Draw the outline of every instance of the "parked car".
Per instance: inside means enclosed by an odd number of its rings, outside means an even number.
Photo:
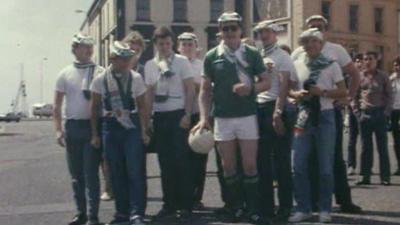
[[[34,117],[38,117],[40,118],[45,117],[50,118],[52,116],[53,112],[53,105],[51,104],[34,104],[33,107],[32,112]]]
[[[9,122],[20,122],[21,118],[22,117],[18,114],[14,113],[10,112],[12,113],[2,114],[0,114],[0,121]]]

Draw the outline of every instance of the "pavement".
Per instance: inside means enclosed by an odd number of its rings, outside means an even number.
[[[65,150],[55,144],[53,125],[51,121],[23,121],[19,123],[0,124],[6,126],[6,132],[0,135],[0,225],[62,225],[67,224],[74,214],[74,206],[72,199],[70,180],[65,161]],[[333,214],[333,224],[342,225],[400,225],[400,177],[392,177],[392,186],[385,187],[380,185],[378,175],[373,175],[373,185],[352,188],[354,202],[363,207],[364,213],[360,215]],[[185,224],[201,225],[226,224],[220,221],[213,213],[214,209],[222,206],[216,174],[215,156],[212,152],[209,159],[206,186],[203,201],[206,207],[204,211],[194,213],[193,219]],[[154,154],[148,154],[148,177],[149,193],[147,215],[155,215],[162,205],[159,171],[157,159]],[[106,222],[111,220],[114,211],[113,202],[101,202],[100,220]],[[394,171],[396,165],[392,148],[392,141],[389,146],[391,159],[392,171]],[[379,160],[375,151],[374,171],[378,172]],[[317,224],[317,215],[310,223],[298,223],[302,225],[311,224]],[[357,176],[351,176],[348,181],[352,184],[357,180]],[[168,225],[174,223],[158,223]],[[242,225],[247,223],[236,223]]]

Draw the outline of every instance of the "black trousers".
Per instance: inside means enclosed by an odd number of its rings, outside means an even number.
[[[357,150],[356,152],[357,141],[359,133],[359,126],[357,118],[355,114],[351,111],[349,113],[349,134],[348,151],[348,155],[347,159],[348,167],[356,168],[357,164]]]
[[[337,204],[342,205],[347,205],[352,203],[351,190],[348,182],[346,166],[345,162],[343,158],[343,118],[341,110],[336,108],[335,111],[335,118],[337,134],[336,135],[336,139],[334,161],[334,183],[335,185],[334,192]],[[318,166],[316,162],[318,157],[314,147],[314,148],[310,161],[310,176],[313,206],[317,206],[318,198],[319,194],[318,193]]]
[[[282,116],[283,121],[286,129],[286,134],[280,137],[275,131],[272,124],[274,110],[275,108],[275,101],[263,104],[258,106],[258,119],[260,139],[259,138],[258,161],[258,168],[260,180],[260,209],[263,214],[268,217],[274,214],[275,205],[274,200],[273,178],[274,170],[279,186],[278,191],[279,211],[290,213],[292,207],[293,197],[293,186],[291,166],[291,152],[292,130],[293,118],[286,111]]]
[[[372,166],[373,162],[373,135],[375,135],[376,139],[377,148],[379,155],[380,176],[382,181],[390,181],[390,162],[388,152],[387,127],[386,118],[383,108],[373,108],[375,109],[363,110],[362,111],[359,119],[360,123],[360,128],[362,144],[361,163],[361,174],[368,179],[371,175]]]
[[[400,170],[400,128],[399,124],[400,120],[400,110],[394,110],[393,112],[392,110],[391,119],[392,133],[394,144],[394,149],[398,165],[398,170]]]
[[[199,202],[201,202],[204,190],[205,183],[206,179],[206,174],[208,158],[208,154],[200,154],[193,151],[191,151],[190,154],[190,161],[192,169],[193,185],[193,190],[194,194],[193,197],[193,201],[195,204]],[[191,116],[192,123],[191,127],[195,126],[199,121],[199,116],[200,115],[196,114]]]
[[[163,195],[164,208],[171,210],[181,210],[179,209],[191,210],[193,195],[193,185],[190,161],[190,148],[188,144],[188,135],[189,131],[180,127],[180,121],[184,114],[184,110],[176,110],[178,111],[160,112],[156,112],[154,115],[154,138],[155,148],[157,153],[160,166],[161,176],[161,180]]]

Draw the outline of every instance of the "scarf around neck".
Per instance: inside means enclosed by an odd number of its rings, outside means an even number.
[[[234,63],[236,68],[237,74],[240,81],[248,86],[250,86],[254,83],[250,75],[246,70],[246,69],[249,65],[247,61],[246,62],[245,50],[246,52],[245,45],[241,43],[239,48],[235,50],[230,49],[229,47],[222,42],[220,48],[221,48],[226,59],[232,63]]]
[[[277,49],[279,48],[279,44],[278,46],[277,42],[274,43],[269,45],[264,46],[263,50],[262,48],[262,53],[263,57],[265,57],[271,54]]]
[[[78,69],[87,70],[84,75],[81,88],[83,92],[84,97],[88,100],[90,100],[90,86],[95,74],[96,66],[93,62],[83,63],[76,61],[75,60],[73,64],[76,69]]]
[[[122,97],[130,97],[129,94],[132,90],[128,90],[129,85],[127,84],[132,81],[132,75],[130,72],[127,74],[118,74],[112,71],[111,66],[107,68],[105,73],[105,77],[107,84],[107,88],[109,92],[111,109],[113,114],[116,118],[119,123],[126,129],[135,128],[135,126],[130,117],[131,112],[129,109],[125,109]]]

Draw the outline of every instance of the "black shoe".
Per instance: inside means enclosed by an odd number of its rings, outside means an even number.
[[[392,174],[395,176],[400,176],[400,169],[399,169],[394,173]]]
[[[250,213],[246,215],[249,223],[259,225],[270,225],[272,224],[257,213]]]
[[[381,185],[386,186],[390,186],[391,184],[391,182],[387,180],[383,180],[382,182],[381,180]]]
[[[129,221],[130,222],[128,217],[115,217],[114,219],[107,224],[105,225],[129,225]]]
[[[340,206],[341,212],[343,213],[354,214],[358,214],[362,213],[362,208],[360,206],[353,204],[355,203],[352,203],[348,204],[344,204]]]
[[[355,184],[357,185],[370,185],[371,183],[369,178],[364,178],[366,177],[363,178],[359,181]]]
[[[179,210],[177,216],[177,218],[183,222],[190,220],[191,216],[192,216],[192,212],[188,210]]]
[[[228,217],[229,222],[233,223],[237,223],[242,221],[243,218],[245,213],[244,210],[245,209],[240,208],[238,209],[231,209],[229,215],[229,219]]]
[[[278,210],[277,214],[276,215],[273,219],[273,221],[278,222],[284,223],[288,222],[288,218],[290,217],[291,211],[292,210]]]
[[[76,215],[68,225],[85,225],[87,221],[87,216],[85,215]]]
[[[162,208],[155,216],[155,219],[158,220],[162,220],[175,219],[176,217],[176,210],[174,210],[166,208]]]
[[[138,215],[135,215],[131,217],[129,223],[129,225],[145,225],[145,223],[142,216]]]
[[[230,212],[230,210],[228,206],[226,205],[224,205],[224,206],[215,210],[214,209],[214,214],[221,216],[226,215],[228,215]]]
[[[88,225],[101,225],[101,223],[100,223],[98,218],[96,217],[92,218],[89,218],[89,220],[87,224]]]
[[[205,208],[204,204],[201,202],[195,202],[193,205],[193,210],[204,210]]]

